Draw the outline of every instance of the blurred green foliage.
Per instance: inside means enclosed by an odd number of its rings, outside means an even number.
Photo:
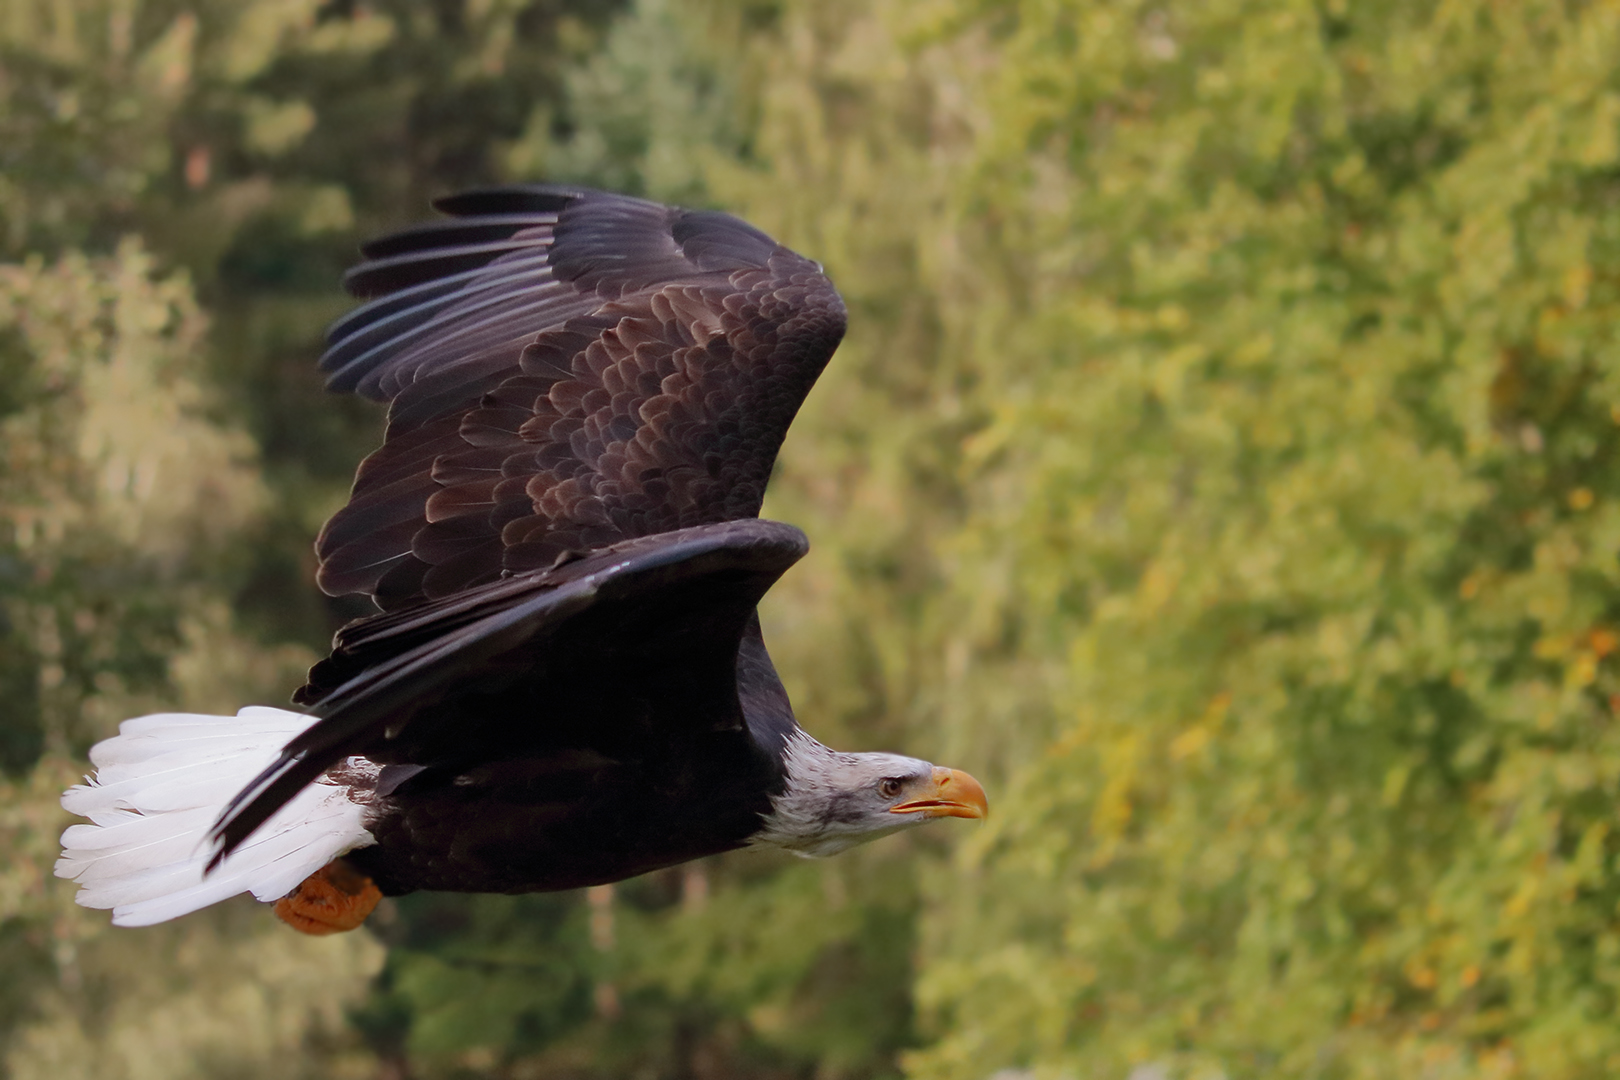
[[[1611,826],[1620,766],[1620,388],[1614,338],[1620,306],[1620,10],[1605,4],[884,0],[640,0],[623,8],[555,0],[323,3],[270,0],[18,0],[0,15],[0,689],[0,970],[0,1058],[16,1076],[244,1075],[1053,1078],[1607,1077],[1620,1072],[1620,845]],[[766,632],[802,719],[828,743],[899,748],[972,769],[990,784],[996,817],[967,841],[941,827],[813,865],[739,854],[580,896],[405,898],[348,941],[295,941],[246,903],[154,931],[112,933],[49,879],[58,790],[91,740],[159,702],[218,709],[280,699],[348,607],[311,591],[308,543],[379,428],[364,404],[323,397],[311,363],[355,239],[418,217],[427,197],[462,185],[542,175],[733,209],[826,264],[851,305],[851,335],[790,434],[765,512],[806,527],[816,550],[766,601]]]

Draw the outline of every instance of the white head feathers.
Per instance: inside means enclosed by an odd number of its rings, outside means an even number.
[[[764,828],[751,839],[751,845],[783,848],[805,857],[823,857],[921,823],[927,816],[890,812],[904,791],[931,778],[935,767],[926,761],[889,753],[844,753],[830,749],[799,729],[789,736],[783,759],[788,778],[784,792],[772,798],[773,812],[764,818]]]

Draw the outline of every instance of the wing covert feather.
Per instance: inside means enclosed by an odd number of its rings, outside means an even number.
[[[846,323],[842,302],[819,268],[736,218],[577,189],[532,186],[467,193],[436,204],[453,217],[374,242],[347,280],[351,290],[377,298],[334,325],[324,362],[332,386],[389,402],[385,444],[360,466],[350,503],[329,522],[318,543],[320,586],[329,593],[367,592],[387,610],[437,600],[509,574],[542,569],[570,551],[588,551],[629,538],[757,515],[777,450],[802,400],[840,340]]]

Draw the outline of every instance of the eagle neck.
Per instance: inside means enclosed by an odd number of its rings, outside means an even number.
[[[763,816],[762,828],[750,839],[750,845],[781,848],[809,858],[832,854],[859,841],[829,835],[829,815],[837,794],[841,789],[840,778],[847,776],[857,763],[856,756],[830,749],[798,727],[784,738],[781,757],[785,778],[784,790],[771,797],[772,810]]]

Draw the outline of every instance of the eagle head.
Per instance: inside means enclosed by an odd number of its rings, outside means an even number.
[[[984,818],[989,810],[984,788],[969,774],[910,757],[886,753],[844,753],[830,749],[798,729],[789,738],[783,757],[787,781],[782,791],[772,798],[772,809],[751,841],[753,845],[779,847],[809,858],[833,855],[859,844],[941,817]]]

